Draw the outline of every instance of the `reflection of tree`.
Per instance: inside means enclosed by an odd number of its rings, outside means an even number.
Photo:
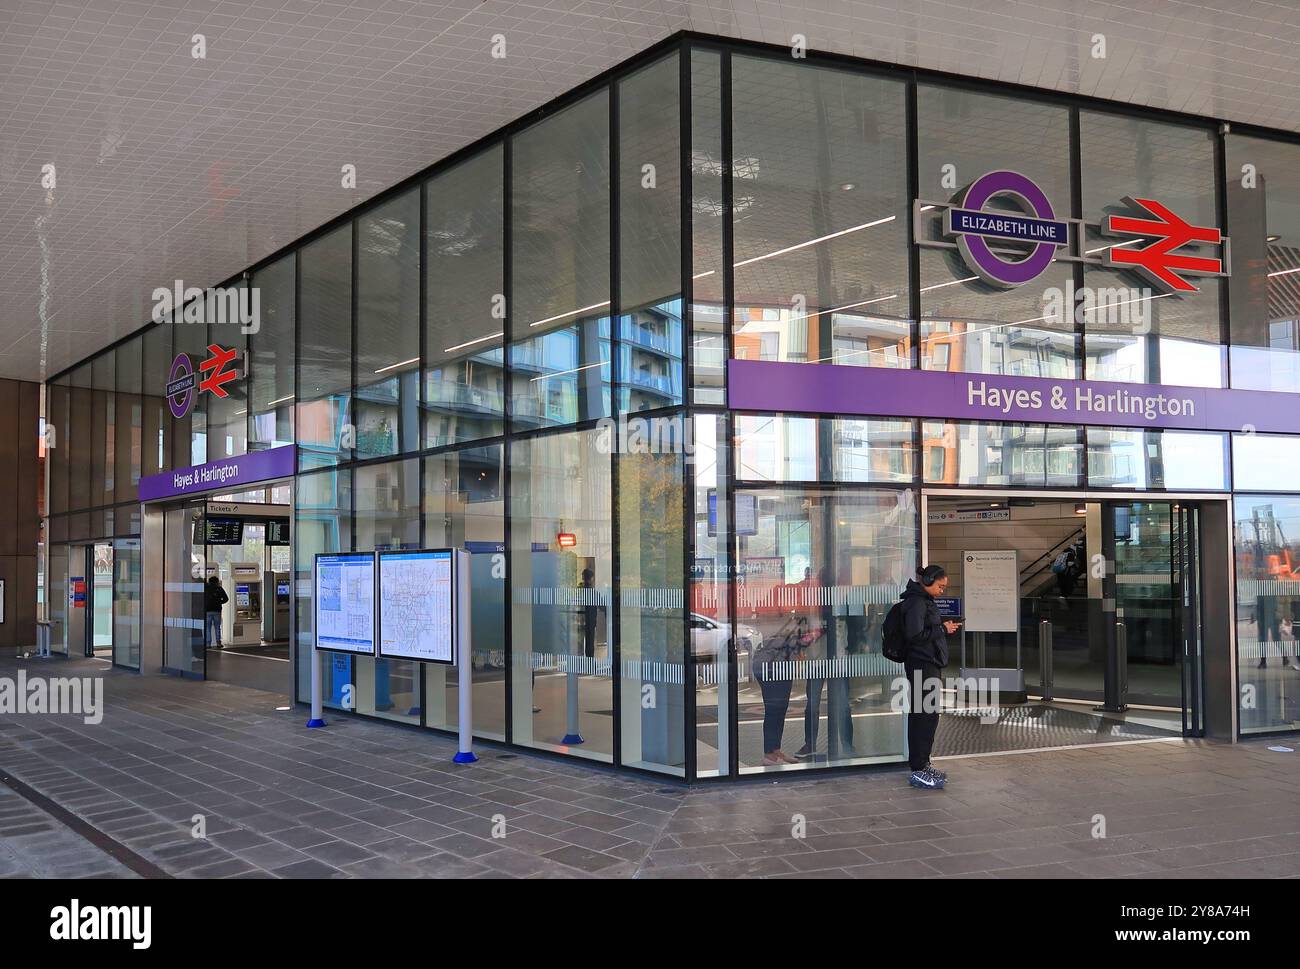
[[[680,663],[683,658],[683,619],[681,606],[668,604],[680,600],[684,586],[684,525],[682,460],[679,454],[622,454],[618,459],[620,588],[622,597],[621,636],[625,658]],[[639,657],[627,647],[638,644]]]

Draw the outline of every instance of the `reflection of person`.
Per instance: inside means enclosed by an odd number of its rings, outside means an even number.
[[[222,608],[228,601],[228,597],[221,585],[217,575],[209,576],[204,589],[205,626],[207,645],[212,648],[222,649],[223,645],[221,641],[222,627]]]
[[[800,645],[803,650],[802,656],[808,674],[805,687],[804,744],[794,755],[801,758],[812,757],[816,752],[822,691],[828,683],[830,714],[835,721],[832,727],[844,748],[842,755],[852,756],[853,734],[851,714],[847,701],[847,684],[843,676],[833,677],[828,675],[828,654],[827,623],[834,620],[828,615],[823,615],[823,623],[815,626],[804,635]],[[809,589],[819,589],[830,582],[819,583],[813,576],[811,569],[807,569],[801,585]],[[819,594],[809,591],[804,605],[811,605]]]
[[[907,732],[911,786],[926,789],[942,789],[947,775],[935,768],[929,760],[940,715],[936,706],[942,681],[942,668],[948,664],[947,635],[956,633],[960,625],[957,621],[941,619],[935,599],[945,593],[948,583],[946,571],[939,565],[929,565],[917,573],[917,579],[909,581],[902,595],[902,626],[906,644],[904,667],[911,693],[911,704],[907,719]]]
[[[1284,657],[1284,650],[1281,646],[1281,617],[1278,607],[1278,597],[1274,595],[1258,595],[1256,601],[1256,614],[1257,636],[1260,652],[1258,667],[1265,668],[1268,649],[1268,643],[1275,642],[1279,643],[1279,654]]]
[[[590,568],[582,570],[579,588],[584,590],[581,600],[583,654],[589,658],[594,658],[597,620],[597,607],[595,599],[594,586],[594,572]]]
[[[1291,633],[1295,640],[1295,658],[1292,663],[1292,669],[1300,671],[1300,596],[1292,596],[1290,600]]]
[[[1056,562],[1054,566],[1059,595],[1063,598],[1068,598],[1073,594],[1083,570],[1083,564],[1085,560],[1084,544],[1080,541],[1071,546],[1062,554],[1064,558],[1061,570],[1056,572]]]
[[[760,685],[764,703],[763,730],[763,766],[772,766],[799,763],[798,759],[786,754],[781,748],[782,736],[792,688],[792,677],[789,670],[783,667],[800,654],[800,642],[808,633],[806,617],[799,617],[793,629],[780,639],[774,636],[765,640],[754,652],[752,660],[753,675]]]

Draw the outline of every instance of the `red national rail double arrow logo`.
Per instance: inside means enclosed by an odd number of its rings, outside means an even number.
[[[237,351],[233,348],[228,350],[214,344],[206,347],[212,355],[200,364],[200,372],[210,372],[207,376],[201,379],[198,386],[200,391],[209,391],[221,398],[227,398],[230,394],[223,388],[224,384],[237,378],[238,374],[233,370],[224,369],[235,359]]]
[[[1153,281],[1177,292],[1197,292],[1198,288],[1179,273],[1222,274],[1224,260],[1176,253],[1178,249],[1190,243],[1204,243],[1222,245],[1222,232],[1217,228],[1192,225],[1155,200],[1129,197],[1124,201],[1149,213],[1154,218],[1148,219],[1126,216],[1107,215],[1100,225],[1104,234],[1137,236],[1156,240],[1138,250],[1124,245],[1109,247],[1103,260],[1105,265],[1129,268],[1142,273]]]

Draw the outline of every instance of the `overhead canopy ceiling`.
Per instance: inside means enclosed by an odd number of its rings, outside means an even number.
[[[148,319],[156,286],[210,286],[419,170],[680,29],[783,44],[802,33],[811,48],[1280,128],[1300,131],[1300,4],[1271,0],[894,0],[623,0],[78,0],[5,0],[0,11],[0,376],[40,380],[138,328]],[[341,167],[356,165],[357,188],[341,188]],[[1091,57],[1097,34],[1105,37],[1106,58]],[[490,56],[497,34],[505,37],[505,57]],[[53,165],[54,187],[41,184],[46,165]],[[192,56],[202,34],[205,57]]]

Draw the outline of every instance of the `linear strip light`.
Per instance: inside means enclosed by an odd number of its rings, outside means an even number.
[[[978,275],[950,281],[921,288],[918,292],[925,292],[957,284],[976,280],[980,277]]]
[[[607,360],[567,370],[554,372],[536,377],[530,379],[530,382],[536,382],[558,376],[570,374],[595,367],[602,367],[608,365]]]
[[[897,217],[892,215],[887,217],[842,230],[820,237],[816,238],[763,255],[733,263],[736,268],[781,255],[857,231],[894,221]]]
[[[419,362],[419,357],[412,358],[412,359],[395,363],[376,370],[374,371],[375,375],[400,367]]]
[[[596,309],[610,305],[610,300],[602,301],[602,302],[563,313],[541,320],[530,323],[529,326],[533,327],[579,314],[591,310]]]
[[[500,338],[504,335],[498,332],[489,334],[457,345],[445,348],[443,353],[450,353],[483,342]]]

